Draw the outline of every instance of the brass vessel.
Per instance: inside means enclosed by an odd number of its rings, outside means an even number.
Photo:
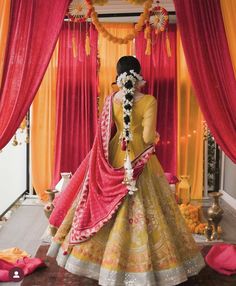
[[[206,237],[207,242],[208,241],[211,241],[212,237],[213,229],[212,223],[212,219],[208,219],[207,225],[205,227],[204,233]]]
[[[55,199],[55,194],[59,192],[56,190],[51,190],[49,189],[44,192],[47,193],[49,197],[49,201],[44,207],[44,212],[47,218],[49,218],[54,208],[53,203],[54,197]],[[57,230],[58,229],[52,226],[50,226],[50,231],[52,236],[54,236]]]
[[[52,212],[54,207],[52,201],[53,203],[53,201],[55,197],[55,194],[59,191],[53,190],[51,190],[49,189],[44,192],[48,195],[49,199],[48,203],[44,206],[44,211],[47,218],[49,218]]]
[[[186,175],[181,175],[181,180],[178,186],[178,197],[179,203],[188,204],[190,203],[191,199],[191,187],[189,181],[190,176]]]
[[[207,214],[208,212],[208,220],[211,220],[212,222],[213,228],[213,232],[211,238],[211,240],[215,240],[219,239],[218,227],[223,215],[224,210],[220,207],[219,200],[219,199],[222,195],[222,193],[218,192],[213,192],[208,195],[213,198],[213,202],[212,206],[208,209]]]

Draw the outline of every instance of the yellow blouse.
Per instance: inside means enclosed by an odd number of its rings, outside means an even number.
[[[129,145],[131,159],[133,159],[147,148],[147,146],[155,142],[156,136],[156,128],[157,106],[157,100],[151,95],[145,95],[134,102],[132,111],[131,124],[131,131],[133,138]],[[115,135],[112,139],[109,146],[109,157],[111,164],[115,167],[119,167],[123,166],[124,162],[125,152],[121,150],[119,138],[122,133],[123,129],[123,109],[122,104],[115,101],[113,101],[113,118],[116,125],[117,131]]]

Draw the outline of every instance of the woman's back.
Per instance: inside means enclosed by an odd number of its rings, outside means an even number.
[[[156,100],[153,96],[149,95],[143,95],[135,99],[132,107],[131,124],[130,128],[133,139],[129,145],[131,159],[133,159],[139,154],[144,151],[146,147],[154,142],[156,137],[156,129],[155,131],[156,122],[157,104]],[[115,167],[120,167],[124,165],[125,152],[121,150],[121,145],[119,139],[123,131],[123,108],[121,100],[116,100],[115,95],[113,98],[113,118],[116,125],[117,131],[115,135],[111,141],[109,147],[109,156],[111,164]]]

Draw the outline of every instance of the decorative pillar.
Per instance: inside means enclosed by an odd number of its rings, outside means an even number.
[[[218,144],[216,144],[216,148],[215,161],[215,170],[214,187],[214,191],[217,192],[219,191],[220,185],[220,152]]]
[[[205,121],[203,122],[204,126],[204,194],[203,198],[208,198],[208,129]]]
[[[224,168],[225,170],[225,154],[221,149],[221,156],[220,171],[220,191],[223,191],[224,189],[224,181],[225,175],[224,170],[225,172]]]

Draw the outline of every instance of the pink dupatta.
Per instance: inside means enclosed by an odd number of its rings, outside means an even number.
[[[51,225],[59,227],[68,211],[73,203],[75,207],[75,211],[70,234],[70,244],[76,244],[86,240],[99,231],[104,224],[110,220],[122,202],[124,198],[128,193],[127,187],[123,183],[125,171],[123,167],[119,168],[113,168],[110,164],[108,160],[109,143],[111,138],[111,128],[113,124],[112,113],[112,96],[108,96],[104,105],[96,136],[91,150],[77,170],[67,187],[54,201],[54,209],[49,220]],[[152,145],[132,161],[134,173],[134,179],[137,179],[141,173],[150,156],[156,151]]]

